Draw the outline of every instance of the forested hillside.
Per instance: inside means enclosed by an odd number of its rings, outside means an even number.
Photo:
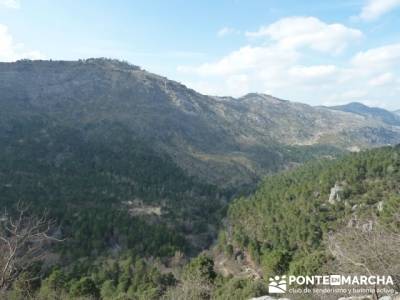
[[[243,250],[257,265],[257,270],[264,277],[274,274],[317,274],[333,259],[327,249],[327,241],[329,236],[346,228],[365,226],[373,228],[378,223],[399,233],[400,225],[398,215],[400,207],[400,147],[386,147],[350,155],[337,160],[324,160],[312,162],[294,170],[266,178],[252,197],[236,199],[229,208],[227,229],[221,236],[220,245],[228,256]],[[359,247],[361,256],[363,247],[354,239],[355,247]],[[349,241],[357,237],[349,237]]]
[[[400,143],[400,127],[388,125],[379,118],[366,118],[357,114],[281,100],[268,95],[252,93],[239,98],[206,96],[168,79],[148,72],[138,67],[121,61],[106,59],[88,59],[77,61],[18,61],[14,63],[0,63],[0,101],[3,114],[9,119],[17,119],[21,122],[33,116],[45,123],[47,119],[55,125],[78,130],[84,139],[94,129],[99,136],[112,130],[118,135],[118,128],[122,127],[126,135],[149,141],[155,152],[169,155],[175,163],[187,173],[213,184],[230,187],[254,185],[262,176],[286,168],[310,158],[335,154],[341,151]]]
[[[2,218],[17,218],[16,203],[20,201],[26,205],[30,215],[40,215],[46,210],[49,218],[55,220],[53,232],[64,240],[46,247],[45,265],[29,266],[14,284],[15,299],[25,299],[29,293],[39,292],[40,278],[51,276],[43,282],[41,293],[40,299],[55,299],[54,293],[66,292],[66,298],[98,294],[103,282],[112,278],[118,293],[122,295],[130,289],[130,295],[140,295],[143,289],[154,297],[161,293],[163,284],[158,280],[170,280],[159,272],[152,264],[147,264],[141,259],[153,257],[167,261],[177,253],[179,260],[211,245],[221,220],[229,193],[219,190],[214,186],[202,183],[186,174],[166,155],[162,156],[153,150],[147,141],[133,138],[120,126],[109,124],[109,131],[100,133],[87,128],[90,133],[85,137],[76,129],[55,125],[53,121],[33,116],[23,120],[9,119],[0,136],[0,143],[5,146],[0,154],[0,201],[3,212]],[[142,268],[140,272],[136,271],[137,280],[127,273],[134,264]],[[128,276],[127,281],[119,284],[122,279],[116,280],[113,276]],[[1,226],[0,233],[7,235],[6,222]],[[93,281],[91,275],[98,277],[102,272],[106,277]],[[53,290],[47,286],[47,281],[58,287]],[[37,278],[32,282],[25,282],[24,278]]]
[[[105,299],[152,299],[247,299],[253,296],[261,296],[267,293],[266,281],[270,275],[283,274],[309,275],[343,272],[366,272],[355,265],[350,265],[332,252],[332,247],[338,247],[356,260],[361,258],[375,274],[391,274],[397,281],[400,240],[395,238],[400,231],[400,192],[398,184],[400,177],[400,147],[386,147],[349,155],[339,159],[328,159],[311,162],[294,170],[267,177],[253,196],[238,198],[230,205],[225,229],[221,231],[218,243],[214,249],[198,256],[186,265],[178,251],[173,257],[166,260],[168,252],[153,252],[158,259],[143,259],[143,254],[134,247],[117,255],[83,257],[76,263],[51,268],[37,291],[43,299],[53,299],[54,295],[64,294],[64,298],[82,296],[93,296]],[[234,272],[233,264],[244,265],[246,271]],[[131,245],[146,245],[146,239],[136,241]],[[366,239],[374,239],[376,244],[364,244]],[[161,231],[156,236],[168,239]],[[151,254],[152,248],[142,249]],[[109,222],[107,213],[104,221]],[[17,288],[13,293],[18,296]],[[173,251],[178,248],[168,248]]]
[[[390,147],[353,154],[336,160],[351,150],[400,143],[400,127],[387,124],[378,118],[286,101],[262,94],[249,94],[239,98],[204,96],[175,82],[120,61],[105,59],[89,59],[75,62],[59,61],[19,61],[15,63],[0,63],[0,248],[0,295],[10,299],[161,299],[231,299],[233,292],[237,300],[266,293],[264,278],[269,274],[312,272],[324,266],[332,259],[326,252],[327,233],[338,231],[348,218],[375,217],[398,230],[392,209],[398,209],[399,149]],[[239,261],[246,264],[247,271],[225,267],[224,261]],[[219,233],[218,247],[214,247]]]

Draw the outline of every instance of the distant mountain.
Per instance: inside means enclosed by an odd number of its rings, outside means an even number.
[[[397,110],[392,113],[394,113],[398,115],[400,115],[400,110]]]
[[[378,119],[387,124],[396,126],[400,126],[400,117],[395,113],[386,110],[381,108],[369,107],[361,103],[355,102],[344,105],[340,106],[329,107],[332,109],[353,113],[370,118]]]
[[[0,97],[4,126],[15,120],[22,122],[34,119],[44,119],[48,122],[76,130],[86,139],[94,133],[107,136],[111,127],[119,126],[138,139],[145,140],[157,152],[167,154],[182,168],[190,174],[205,179],[209,182],[232,186],[255,183],[261,175],[276,171],[319,155],[331,155],[339,149],[356,149],[400,142],[400,128],[392,128],[380,118],[368,118],[327,108],[315,108],[307,105],[285,101],[264,94],[251,94],[238,98],[205,96],[180,84],[123,62],[105,59],[90,59],[78,61],[24,61],[0,64]]]
[[[74,292],[85,288],[89,279],[109,295],[110,289],[120,296],[129,291],[135,294],[132,298],[157,299],[167,287],[177,284],[172,273],[161,277],[145,268],[143,257],[149,266],[160,267],[160,262],[172,271],[184,264],[186,257],[194,255],[213,244],[225,218],[229,203],[235,196],[249,194],[264,176],[297,166],[313,158],[333,158],[346,151],[400,143],[400,128],[375,115],[366,116],[355,113],[285,101],[268,95],[252,93],[239,98],[206,96],[175,82],[120,61],[105,59],[89,59],[77,61],[20,61],[13,63],[0,63],[0,199],[1,213],[13,215],[13,205],[19,201],[30,204],[32,214],[46,212],[60,224],[56,234],[67,238],[53,249],[57,255],[49,258],[57,261],[70,282],[63,287]],[[398,176],[395,152],[374,160],[378,162],[383,158],[386,164],[382,169],[367,158],[351,165],[345,161],[339,165],[330,159],[318,169],[296,168],[294,175],[276,177],[259,192],[277,198],[273,201],[237,199],[229,210],[229,223],[234,225],[234,246],[249,252],[265,251],[265,266],[279,257],[266,252],[270,249],[281,249],[289,245],[288,254],[294,263],[316,250],[310,244],[320,247],[321,231],[318,227],[323,216],[317,211],[325,208],[311,198],[316,197],[323,201],[337,174],[357,183],[361,177],[357,172],[367,172],[368,180],[346,192],[346,196],[362,192],[365,186],[378,182],[371,174]],[[143,287],[157,294],[136,297]],[[209,270],[210,261],[200,259],[199,264]],[[383,194],[380,189],[374,189],[371,199]],[[263,234],[273,230],[272,240]],[[360,201],[370,202],[360,194]],[[312,255],[310,263],[319,261]],[[121,258],[119,265],[111,260]],[[232,213],[239,213],[235,221]]]

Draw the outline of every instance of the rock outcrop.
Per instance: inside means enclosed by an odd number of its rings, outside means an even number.
[[[331,188],[331,190],[328,202],[331,204],[334,204],[341,201],[341,193],[342,193],[344,189],[343,186],[342,186],[337,183],[336,183],[334,187]]]

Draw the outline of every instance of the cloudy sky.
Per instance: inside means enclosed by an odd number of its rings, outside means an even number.
[[[317,105],[333,105],[356,101],[395,110],[400,108],[400,0],[201,0],[106,1],[50,0],[0,0],[0,61],[14,61],[22,58],[41,59],[75,59],[101,56],[122,59],[175,80],[206,94],[240,96],[250,92],[266,93],[286,99]]]

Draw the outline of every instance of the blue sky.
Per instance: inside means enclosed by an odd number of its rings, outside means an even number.
[[[143,68],[181,82],[205,94],[241,96],[249,92],[260,92],[291,100],[317,105],[332,105],[355,101],[391,109],[400,109],[400,0],[310,0],[306,1],[284,0],[277,1],[245,0],[186,1],[180,0],[124,1],[4,0],[0,0],[0,61],[12,61],[23,58],[40,59],[73,59],[104,56],[126,60]]]

